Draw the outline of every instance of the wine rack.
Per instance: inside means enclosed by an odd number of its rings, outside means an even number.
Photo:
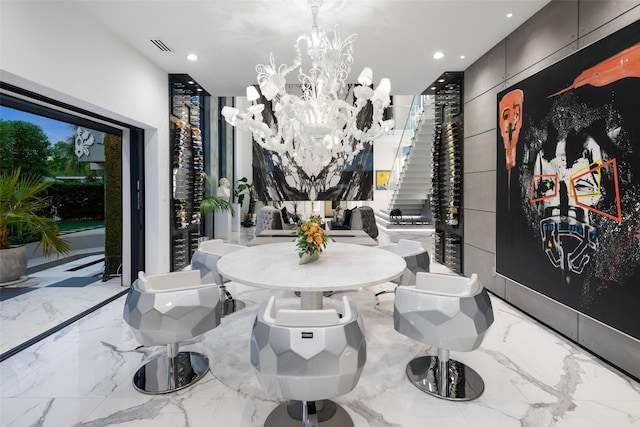
[[[204,119],[204,113],[205,97],[209,96],[206,92],[199,90],[199,86],[187,75],[170,75],[170,136],[172,144],[171,175],[171,239],[170,243],[171,251],[171,271],[177,271],[182,269],[190,263],[193,254],[197,248],[200,237],[200,215],[198,211],[198,207],[204,196],[204,179],[203,174],[204,168],[203,129],[207,123]]]
[[[454,272],[461,273],[463,268],[463,258],[462,171],[463,99],[462,93],[463,83],[463,73],[445,73],[442,78],[444,82],[436,86],[435,92],[435,114],[434,137],[432,152],[431,203],[436,230],[434,235],[435,255],[436,261],[444,264]]]

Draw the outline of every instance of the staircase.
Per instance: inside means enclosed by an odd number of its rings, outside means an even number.
[[[400,169],[388,210],[381,212],[382,216],[387,216],[395,209],[402,210],[402,220],[393,217],[389,219],[390,223],[396,223],[423,224],[431,222],[430,198],[431,180],[431,169],[433,133],[435,120],[434,103],[428,103],[423,106],[421,115],[406,154],[400,158]]]

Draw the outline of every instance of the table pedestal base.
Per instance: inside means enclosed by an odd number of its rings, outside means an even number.
[[[308,409],[309,427],[354,427],[353,421],[346,411],[336,403],[330,400],[322,400],[324,401],[308,402],[307,405]],[[300,427],[303,415],[302,401],[291,401],[293,402],[282,403],[271,412],[267,418],[264,425],[266,427]]]
[[[224,299],[223,314],[225,316],[234,313],[246,307],[246,302],[242,301],[234,299],[226,299],[225,301]]]
[[[304,310],[308,310],[312,309],[319,310],[323,308],[323,292],[315,291],[305,291],[301,293],[301,308]]]
[[[223,316],[228,315],[245,308],[246,304],[244,301],[236,300],[226,288],[224,284],[220,286],[220,288],[224,299],[223,308]]]

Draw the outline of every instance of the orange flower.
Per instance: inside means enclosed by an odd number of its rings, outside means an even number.
[[[312,254],[316,252],[321,252],[327,244],[327,239],[325,231],[322,229],[318,218],[311,218],[310,220],[300,225],[293,234],[297,236],[298,239],[296,244],[300,257],[303,254]]]

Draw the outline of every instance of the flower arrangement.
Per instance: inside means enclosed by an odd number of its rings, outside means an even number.
[[[324,230],[321,226],[321,221],[319,217],[311,217],[309,220],[302,223],[297,227],[293,235],[297,236],[297,241],[296,246],[298,249],[298,253],[301,258],[306,254],[311,256],[322,251],[326,246],[328,242],[327,236]]]

